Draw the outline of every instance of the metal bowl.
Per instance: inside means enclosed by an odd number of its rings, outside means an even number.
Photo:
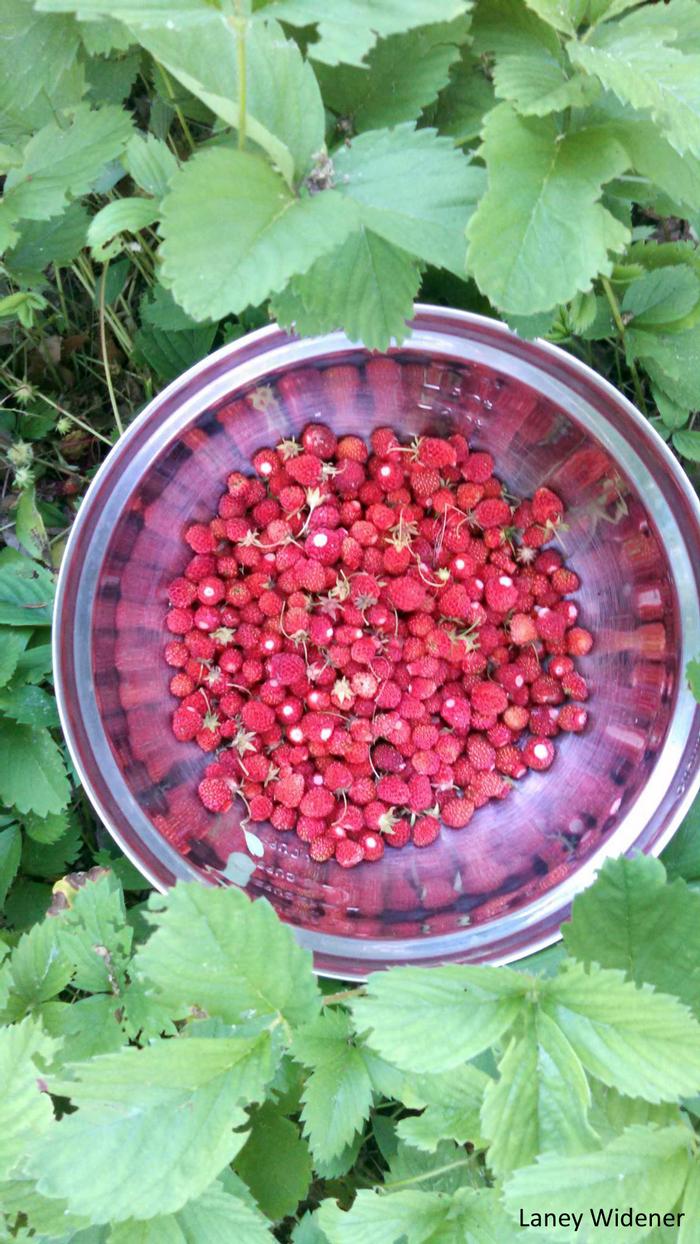
[[[700,508],[684,473],[647,421],[611,386],[579,361],[547,343],[523,341],[492,319],[419,305],[409,342],[385,356],[371,355],[339,333],[297,341],[273,325],[222,349],[187,372],[148,405],[109,455],[82,505],[65,554],[58,588],[55,663],[60,716],[77,771],[99,816],[131,860],[160,889],[181,878],[244,886],[251,896],[266,896],[327,974],[353,978],[394,963],[511,961],[555,940],[572,900],[591,880],[604,858],[638,849],[658,853],[690,805],[698,780],[700,712],[685,685],[684,664],[699,652]],[[167,584],[188,561],[182,527],[213,514],[228,471],[248,470],[251,453],[315,419],[367,436],[376,424],[391,424],[405,436],[459,430],[495,456],[497,472],[514,494],[528,495],[545,482],[566,500],[569,526],[562,536],[567,557],[581,577],[581,621],[598,636],[594,650],[581,664],[593,690],[588,730],[581,736],[562,736],[555,763],[547,774],[530,773],[505,800],[482,808],[464,832],[443,831],[433,847],[387,851],[381,861],[344,871],[336,863],[314,864],[295,835],[255,826],[264,854],[250,855],[238,807],[217,818],[203,810],[195,789],[207,759],[195,745],[176,743],[170,729],[169,671],[162,658]]]

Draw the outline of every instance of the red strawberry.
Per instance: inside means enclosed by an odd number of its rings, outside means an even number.
[[[457,454],[455,446],[450,441],[435,437],[425,436],[418,439],[416,453],[417,461],[423,466],[440,470],[445,467],[454,466],[457,461]]]
[[[531,768],[538,771],[543,771],[549,768],[554,760],[555,750],[551,740],[547,738],[535,736],[529,739],[523,748],[522,755],[524,762]]]
[[[412,829],[412,840],[415,846],[420,848],[429,846],[438,838],[440,829],[440,824],[437,818],[433,816],[424,816],[417,819]]]
[[[535,492],[532,499],[532,511],[535,522],[543,525],[555,523],[561,518],[564,510],[563,502],[556,494],[546,487],[542,487]]]
[[[173,733],[178,740],[184,742],[193,740],[203,726],[203,717],[193,707],[181,707],[175,710],[172,719],[172,725]]]
[[[365,856],[364,848],[361,841],[353,841],[345,837],[336,843],[335,852],[336,861],[344,868],[351,868],[356,866],[361,863]]]
[[[381,858],[384,853],[384,843],[380,834],[376,834],[371,832],[363,833],[360,839],[360,843],[366,860],[373,862]]]
[[[227,782],[219,779],[207,779],[199,783],[198,794],[201,801],[208,810],[215,813],[223,813],[229,810],[233,801],[231,791]]]
[[[451,798],[445,804],[442,809],[442,819],[445,825],[452,829],[460,829],[465,827],[471,819],[474,813],[474,804],[467,799],[463,798]]]

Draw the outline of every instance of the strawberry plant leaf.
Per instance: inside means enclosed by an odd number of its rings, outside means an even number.
[[[159,199],[167,192],[171,179],[178,167],[178,161],[168,146],[152,134],[135,133],[127,145],[123,157],[124,166],[136,185],[147,194]],[[156,285],[156,290],[162,288]]]
[[[494,104],[494,94],[491,80],[485,75],[483,62],[469,50],[462,48],[460,61],[451,69],[450,81],[446,88],[442,91],[436,104],[429,112],[429,118],[441,134],[451,136],[456,145],[461,146],[477,138],[481,130],[484,116]]]
[[[314,1157],[327,1160],[337,1157],[368,1117],[373,1097],[372,1083],[361,1049],[353,1039],[349,1015],[341,1010],[323,1014],[310,1025],[297,1031],[294,1039],[293,1050],[295,1057],[311,1068],[303,1092],[302,1118]]]
[[[109,994],[101,994],[68,1003],[57,1001],[48,1003],[41,1008],[41,1020],[47,1032],[53,1037],[62,1039],[58,1057],[61,1065],[87,1060],[98,1055],[116,1051],[127,1043],[127,1034],[117,1016],[121,1000]]]
[[[664,330],[666,326],[684,318],[700,302],[700,280],[690,268],[682,265],[656,268],[633,281],[626,288],[621,307],[636,329]]]
[[[0,554],[0,625],[36,627],[50,625],[54,588],[53,576],[43,567],[13,550],[7,549],[4,554]]]
[[[561,43],[554,29],[533,11],[533,6],[528,7],[519,0],[488,0],[477,6],[472,23],[472,50],[476,55],[495,54],[499,58],[531,53],[534,48],[546,50],[555,58],[561,58]]]
[[[66,812],[61,812],[42,818],[32,813],[26,815],[23,819],[23,824],[26,834],[39,844],[51,844],[57,842],[64,834],[68,827],[68,817]]]
[[[492,1170],[502,1177],[521,1166],[527,1166],[539,1154],[552,1151],[562,1155],[581,1153],[595,1146],[595,1136],[587,1121],[590,1098],[589,1086],[581,1063],[559,1028],[546,1014],[536,1012],[527,1017],[523,1034],[512,1039],[499,1065],[499,1079],[490,1082],[485,1095],[482,1110],[483,1134],[491,1140],[487,1160]]]
[[[388,36],[438,22],[447,22],[464,14],[471,6],[470,0],[405,0],[380,4],[373,0],[275,0],[266,8],[270,14],[289,24],[304,27],[316,23],[318,39],[309,46],[309,54],[316,60],[331,65],[342,63],[362,67],[367,54],[374,46],[378,37]]]
[[[468,22],[463,15],[451,22],[426,26],[382,39],[372,48],[363,67],[342,65],[332,68],[319,63],[316,73],[325,103],[341,118],[351,118],[355,131],[379,128],[415,119],[449,82],[450,68],[460,57],[460,46],[467,38]]]
[[[529,53],[504,57],[499,61],[494,72],[495,93],[500,98],[510,101],[521,115],[543,116],[570,107],[585,107],[594,99],[599,87],[581,74],[569,76],[562,60],[552,55],[544,48],[538,48]]]
[[[63,213],[47,221],[23,221],[19,226],[19,239],[5,257],[5,261],[15,274],[40,273],[51,263],[59,265],[69,265],[76,257],[84,246],[89,218],[85,208],[80,203],[71,203]]]
[[[444,1233],[451,1206],[451,1198],[445,1194],[410,1189],[394,1192],[384,1197],[373,1190],[360,1189],[349,1211],[345,1211],[332,1201],[323,1201],[317,1213],[318,1224],[330,1244],[386,1244],[390,1241],[404,1241],[408,1244],[425,1244],[423,1242],[450,1238]]]
[[[441,1140],[447,1138],[462,1144],[469,1142],[477,1148],[483,1147],[480,1113],[485,1091],[492,1082],[490,1077],[472,1065],[466,1064],[449,1072],[419,1077],[408,1077],[399,1098],[410,1107],[425,1107],[422,1114],[408,1116],[399,1122],[396,1129],[397,1135],[409,1144],[429,1152],[435,1152]]]
[[[603,967],[620,969],[638,984],[645,982],[667,993],[672,993],[700,1014],[700,895],[691,892],[681,879],[668,886],[664,867],[658,860],[640,855],[633,859],[622,858],[606,862],[592,887],[577,897],[574,903],[571,922],[563,926],[564,941],[569,954],[587,964],[597,962]]]
[[[51,1091],[69,1097],[79,1109],[61,1120],[52,1136],[32,1147],[27,1169],[36,1179],[38,1190],[46,1196],[64,1199],[71,1210],[97,1224],[174,1213],[203,1192],[239,1150],[246,1136],[231,1131],[247,1119],[242,1104],[260,1099],[274,1070],[269,1036],[265,1033],[253,1038],[196,1038],[156,1041],[143,1050],[130,1047],[71,1066],[68,1079],[51,1081]],[[79,1182],[74,1178],[77,1162],[83,1174]]]
[[[41,687],[33,685],[24,685],[19,681],[21,656],[17,669],[17,675],[11,684],[0,691],[0,711],[14,721],[27,726],[53,728],[59,726],[59,721],[55,697]]]
[[[435,1070],[432,1042],[435,1032],[440,1031],[441,1069],[447,1070],[473,1057],[499,1039],[513,1024],[520,1012],[529,981],[527,977],[511,970],[448,966],[434,969],[398,968],[390,973],[374,973],[367,979],[367,996],[353,1000],[352,1009],[356,1031],[369,1032],[368,1044],[382,1056],[400,1068],[416,1072],[431,1072]]]
[[[22,0],[5,0],[3,7],[3,35],[0,46],[0,138],[13,143],[53,119],[56,111],[79,102],[84,89],[84,69],[78,58],[80,43],[79,29],[72,16],[41,15]]]
[[[28,1142],[46,1133],[53,1123],[53,1110],[49,1096],[40,1090],[37,1082],[46,1062],[50,1060],[58,1044],[48,1036],[34,1019],[27,1017],[22,1023],[0,1029],[0,1179],[7,1178],[13,1168],[23,1156]]]
[[[450,141],[429,128],[416,129],[408,122],[389,130],[367,131],[333,154],[337,191],[356,204],[361,223],[391,243],[409,251],[420,259],[463,275],[464,225],[483,187],[483,171],[471,163]]]
[[[61,811],[70,798],[70,787],[59,748],[47,730],[13,723],[0,719],[0,799],[9,806],[15,806],[20,813],[35,812],[41,816]]]
[[[515,1172],[505,1185],[505,1206],[517,1221],[521,1212],[527,1222],[545,1203],[549,1212],[582,1213],[581,1231],[576,1234],[574,1225],[549,1228],[547,1234],[550,1239],[560,1241],[577,1239],[586,1242],[596,1238],[600,1231],[592,1223],[590,1206],[623,1210],[631,1205],[653,1205],[655,1212],[662,1214],[673,1207],[682,1191],[689,1168],[688,1149],[690,1134],[684,1125],[665,1128],[631,1127],[600,1151],[566,1157],[547,1155],[540,1157],[535,1164]],[[647,1229],[625,1229],[625,1239],[639,1239],[648,1234]]]
[[[700,1217],[700,1164],[696,1158],[690,1168],[682,1202],[683,1217],[677,1237],[677,1244],[692,1244],[697,1222]]]
[[[45,525],[37,506],[35,488],[33,484],[22,491],[15,511],[15,534],[20,545],[32,556],[45,561],[49,560],[50,550]]]
[[[235,1169],[250,1189],[258,1206],[269,1219],[278,1220],[294,1213],[300,1201],[306,1197],[312,1178],[312,1166],[308,1146],[300,1135],[297,1125],[274,1108],[271,1103],[266,1103],[254,1114],[248,1138],[235,1160]]]
[[[333,190],[298,199],[265,161],[248,153],[228,150],[209,150],[194,155],[172,179],[171,189],[162,204],[163,278],[176,299],[195,319],[214,318],[255,305],[284,286],[293,275],[307,270],[318,256],[338,245],[356,224],[356,209]],[[220,220],[228,220],[224,245],[221,238]]]
[[[578,26],[587,16],[588,0],[525,0],[528,5],[541,19],[561,33],[570,35],[574,34]]]
[[[82,103],[72,108],[58,121],[52,120],[35,133],[25,148],[22,164],[8,173],[5,184],[5,198],[9,207],[19,216],[35,220],[45,220],[61,212],[70,198],[86,193],[109,160],[119,155],[133,133],[132,119],[122,108],[108,105],[92,111],[87,104]]]
[[[233,887],[224,889],[205,888],[195,883],[177,885],[165,896],[152,896],[147,917],[156,930],[136,957],[136,965],[160,1000],[185,1015],[193,1005],[229,1023],[239,1023],[244,1017],[281,1014],[291,1026],[309,1022],[318,1011],[320,995],[311,971],[311,954],[296,943],[292,931],[278,920],[272,908],[263,899],[255,902]],[[208,964],[206,974],[202,972],[202,963]]]
[[[324,149],[324,111],[318,86],[313,71],[294,42],[286,39],[278,23],[267,20],[268,9],[245,27],[246,65],[246,137],[265,151],[290,185],[308,171],[315,156]],[[222,12],[211,8],[202,10],[195,38],[183,38],[182,28],[177,20],[170,28],[164,23],[154,27],[148,18],[130,17],[130,24],[136,36],[149,52],[228,125],[238,128],[240,121],[236,33]]]
[[[700,799],[696,799],[694,803],[668,845],[663,852],[661,858],[670,881],[679,876],[690,882],[700,879]],[[686,668],[686,675],[696,699],[700,700],[700,661],[691,661]]]
[[[482,149],[488,172],[488,189],[467,227],[469,243],[467,266],[480,288],[498,306],[508,312],[524,314],[546,310],[589,288],[596,273],[610,273],[609,251],[623,247],[630,232],[599,203],[602,185],[623,171],[627,161],[625,152],[615,140],[601,142],[599,136],[584,130],[560,136],[554,118],[520,118],[509,104],[501,104],[486,117]]]
[[[589,1117],[589,1121],[601,1144],[606,1144],[620,1134],[627,1128],[634,1125],[648,1125],[665,1126],[682,1121],[680,1106],[669,1103],[651,1104],[640,1098],[633,1098],[620,1094],[615,1090],[594,1080],[591,1086],[592,1104]]]
[[[675,333],[637,331],[631,325],[625,334],[628,356],[639,359],[653,382],[659,387],[678,405],[693,410],[697,407],[697,387],[700,380],[700,332],[697,328]]]
[[[31,927],[19,940],[8,961],[7,982],[9,989],[9,999],[5,1007],[10,1019],[18,1018],[56,996],[66,985],[72,977],[72,965],[61,949],[58,932],[50,919]]]
[[[666,12],[667,27],[657,20],[652,31],[644,28],[634,14],[614,24],[603,24],[584,42],[570,42],[568,51],[573,64],[595,77],[624,103],[639,111],[647,111],[679,152],[689,151],[700,155],[700,57],[669,45],[675,41],[678,32],[671,14]]]
[[[20,862],[22,837],[19,825],[11,824],[0,829],[0,912],[4,906],[8,891],[15,878]]]
[[[2,635],[2,642],[0,646],[0,687],[4,687],[14,675],[20,655],[25,649],[30,636],[28,631],[4,629]]]
[[[39,844],[27,836],[23,842],[21,862],[23,871],[27,874],[48,879],[52,881],[65,874],[78,858],[83,845],[83,840],[78,826],[74,824],[68,827],[66,832],[59,841],[51,845]]]
[[[588,1072],[623,1093],[655,1102],[693,1094],[700,1088],[700,1028],[686,1007],[669,995],[657,993],[648,985],[638,987],[627,981],[621,971],[593,967],[589,970],[572,961],[558,976],[542,983],[543,1004],[547,1013],[559,1026]],[[665,1059],[663,1051],[674,1047],[674,1060]]]
[[[233,1239],[243,1244],[274,1244],[269,1224],[259,1212],[240,1197],[226,1190],[217,1180],[201,1195],[191,1200],[176,1214],[152,1218],[146,1221],[129,1220],[111,1228],[108,1244],[196,1244],[200,1241],[210,1244],[228,1244]]]
[[[605,99],[605,114],[613,119],[605,122],[611,134],[623,145],[629,156],[631,167],[670,197],[672,201],[689,210],[694,208],[700,195],[700,159],[688,153],[681,155],[651,121],[635,116],[610,96]],[[596,106],[596,113],[602,106],[599,102]]]
[[[299,334],[310,335],[342,328],[352,340],[362,341],[371,349],[385,350],[392,339],[401,342],[408,334],[407,321],[413,313],[413,303],[420,281],[418,265],[412,257],[370,230],[363,227],[349,235],[339,248],[318,259],[305,275],[293,278],[286,290],[273,299],[272,308],[283,327],[293,324]]]
[[[700,431],[696,430],[680,430],[673,433],[672,438],[673,446],[682,457],[694,462],[700,462]]]
[[[61,948],[73,964],[75,986],[89,992],[109,991],[124,986],[124,972],[130,953],[133,934],[126,921],[126,914],[122,889],[113,874],[107,874],[80,887],[71,899],[70,907],[56,918]]]
[[[108,246],[120,233],[136,234],[142,229],[153,224],[159,218],[159,208],[153,199],[138,197],[123,197],[115,200],[105,205],[92,219],[88,229],[87,240],[94,258],[102,260],[113,252]]]
[[[216,331],[216,325],[198,325],[191,321],[194,327],[180,331],[172,328],[162,329],[145,322],[134,337],[134,351],[136,359],[141,360],[163,381],[167,382],[177,377],[209,353]],[[183,319],[190,320],[177,304],[173,304]]]

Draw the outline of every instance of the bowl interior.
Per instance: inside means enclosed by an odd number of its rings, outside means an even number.
[[[187,872],[213,880],[244,882],[252,895],[265,895],[285,919],[315,934],[381,943],[380,957],[402,957],[405,945],[466,932],[531,904],[578,870],[615,831],[643,792],[668,733],[679,678],[678,605],[672,568],[639,492],[610,451],[578,419],[528,384],[486,364],[433,359],[407,348],[379,360],[355,350],[342,358],[292,364],[228,395],[174,431],[134,484],[117,517],[99,567],[90,630],[94,697],[108,743],[133,800],[155,828],[150,851],[161,837],[187,862]],[[242,807],[216,818],[204,810],[195,792],[207,759],[197,746],[175,742],[170,729],[169,671],[163,659],[167,583],[181,572],[190,555],[181,535],[186,524],[212,516],[230,470],[248,471],[253,450],[299,432],[311,420],[327,421],[338,434],[353,432],[367,437],[374,425],[393,425],[404,440],[416,434],[460,432],[495,456],[497,473],[512,494],[526,496],[545,482],[564,498],[569,526],[559,538],[568,563],[581,576],[580,621],[597,635],[593,652],[580,663],[592,689],[589,727],[584,735],[561,737],[554,766],[547,774],[529,774],[504,801],[481,808],[465,831],[443,830],[433,847],[386,851],[381,861],[346,871],[334,863],[314,864],[295,835],[255,825],[264,854],[251,856],[241,824]]]

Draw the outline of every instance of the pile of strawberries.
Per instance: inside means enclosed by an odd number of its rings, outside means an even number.
[[[338,438],[323,424],[308,424],[301,436],[255,452],[252,476],[232,472],[215,518],[185,530],[192,559],[169,587],[167,662],[174,670],[169,689],[179,701],[171,722],[175,737],[213,755],[198,789],[202,804],[213,813],[225,813],[239,797],[251,822],[270,822],[279,832],[295,832],[316,862],[334,859],[345,868],[380,859],[386,848],[425,847],[437,840],[441,826],[461,830],[488,800],[501,800],[529,770],[547,770],[554,760],[556,735],[585,729],[588,688],[574,661],[590,651],[594,639],[577,622],[578,608],[571,598],[580,581],[551,542],[563,524],[564,506],[557,494],[542,486],[530,500],[514,501],[496,477],[490,453],[471,450],[464,436],[422,437],[402,445],[391,427],[376,428],[368,445],[354,434]]]

